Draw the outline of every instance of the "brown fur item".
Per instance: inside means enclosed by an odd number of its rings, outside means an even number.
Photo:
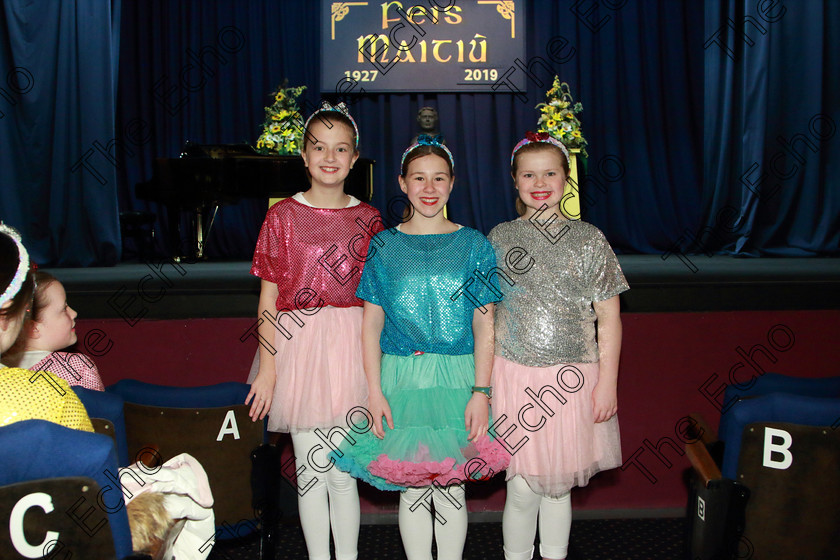
[[[164,494],[156,492],[143,492],[126,505],[132,540],[132,547],[135,553],[148,553],[159,545],[166,535],[172,520],[164,506]]]

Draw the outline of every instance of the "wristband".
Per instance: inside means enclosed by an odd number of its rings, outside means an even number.
[[[487,387],[473,386],[472,388],[472,392],[475,393],[481,393],[485,395],[488,399],[492,398],[492,387]]]

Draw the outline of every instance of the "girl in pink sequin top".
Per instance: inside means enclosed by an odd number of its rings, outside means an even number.
[[[354,409],[367,405],[367,386],[361,351],[362,302],[355,294],[367,256],[370,238],[383,229],[379,211],[344,192],[344,181],[358,157],[358,133],[354,122],[343,107],[324,107],[311,116],[304,126],[304,139],[301,152],[310,180],[310,189],[275,204],[268,212],[257,242],[251,273],[262,279],[258,313],[259,367],[246,400],[253,420],[268,417],[268,430],[291,433],[295,454],[300,518],[310,559],[329,559],[330,524],[333,532],[337,559],[356,559],[360,514],[356,481],[349,475],[331,467],[326,455],[330,450],[321,439],[348,430],[348,417]]]

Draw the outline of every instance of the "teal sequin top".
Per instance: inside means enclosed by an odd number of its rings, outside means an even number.
[[[462,227],[455,232],[444,234],[416,235],[405,234],[394,228],[381,232],[371,240],[369,254],[356,295],[361,299],[381,306],[386,314],[380,341],[382,353],[405,356],[418,352],[457,355],[472,354],[474,345],[472,322],[474,309],[503,299],[498,283],[495,251],[483,234],[471,228]]]

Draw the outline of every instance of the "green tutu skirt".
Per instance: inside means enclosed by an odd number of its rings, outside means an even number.
[[[511,458],[503,446],[486,435],[472,442],[468,441],[468,433],[465,427],[465,409],[471,397],[474,383],[474,355],[447,355],[426,353],[408,356],[383,355],[381,362],[381,387],[391,409],[394,429],[390,430],[384,422],[385,437],[381,440],[374,436],[370,426],[362,433],[357,429],[330,455],[337,467],[380,489],[393,490],[437,484],[443,486],[487,478],[505,469]]]

